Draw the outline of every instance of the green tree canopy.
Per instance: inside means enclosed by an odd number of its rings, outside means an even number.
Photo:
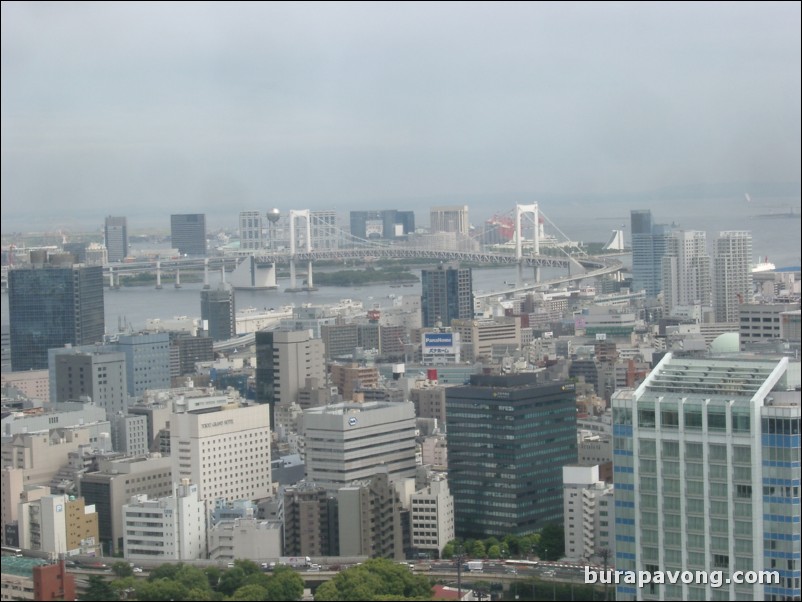
[[[415,575],[405,566],[386,559],[372,559],[359,566],[343,571],[333,579],[317,588],[315,600],[394,600],[417,599],[427,600],[431,598],[431,586],[428,579],[422,575]]]
[[[112,571],[116,576],[121,578],[128,577],[133,575],[133,569],[128,562],[120,561],[115,561],[111,566]]]
[[[266,596],[267,593],[265,588],[259,585],[251,584],[238,588],[229,599],[233,601],[243,601],[247,602],[251,601],[256,602],[261,602],[267,599]]]
[[[540,540],[538,546],[542,558],[548,560],[560,560],[564,555],[565,544],[564,537],[564,531],[562,527],[555,523],[548,523],[542,530],[540,534]]]
[[[276,568],[272,575],[268,579],[266,590],[266,595],[263,599],[267,601],[288,601],[299,600],[303,597],[304,584],[303,579],[296,571],[289,567],[280,567]]]
[[[107,601],[117,599],[117,592],[107,580],[102,575],[90,575],[88,578],[88,585],[86,591],[82,596],[82,600],[95,601]]]

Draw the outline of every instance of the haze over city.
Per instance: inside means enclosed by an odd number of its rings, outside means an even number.
[[[469,203],[476,218],[517,202],[570,201],[597,211],[614,199],[627,209],[669,199],[752,194],[758,204],[763,197],[789,199],[798,207],[800,172],[800,7],[798,3],[723,4],[541,3],[224,4],[2,3],[2,230],[99,227],[104,214],[128,214],[132,227],[163,226],[170,212],[207,212],[211,225],[233,224],[237,210],[272,207],[347,210],[400,205],[423,212],[437,203]]]

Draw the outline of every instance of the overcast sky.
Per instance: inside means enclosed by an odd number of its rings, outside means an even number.
[[[2,231],[90,221],[99,225],[106,214],[128,215],[138,223],[167,224],[169,212],[230,213],[232,225],[239,210],[278,208],[423,208],[430,199],[493,204],[498,195],[579,194],[635,192],[682,184],[760,181],[799,182],[800,178],[800,71],[800,3],[491,3],[292,3],[142,3],[2,2]]]

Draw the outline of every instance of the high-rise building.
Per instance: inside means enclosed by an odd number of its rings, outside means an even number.
[[[234,290],[230,284],[221,281],[215,288],[201,290],[201,319],[210,338],[215,341],[221,341],[230,339],[236,336],[236,315]]]
[[[220,405],[173,413],[170,420],[170,443],[174,480],[187,479],[198,486],[200,498],[206,501],[208,510],[212,509],[216,500],[257,500],[270,496],[271,475],[270,450],[270,427],[268,421],[268,409],[261,405],[235,405],[229,402]]]
[[[632,210],[631,217],[633,291],[645,290],[648,297],[655,297],[662,289],[662,260],[671,231],[670,227],[666,225],[652,224],[651,210]]]
[[[124,260],[128,255],[128,242],[127,221],[127,217],[115,217],[109,216],[105,218],[105,246],[107,250],[107,260],[110,262],[119,262]]]
[[[303,432],[305,437],[307,479],[333,492],[355,480],[369,479],[381,470],[386,470],[391,481],[414,476],[416,465],[415,416],[412,402],[378,402],[346,403],[348,402],[306,409],[303,416]]]
[[[383,557],[399,560],[404,559],[403,533],[400,496],[386,472],[381,472],[367,479],[340,488],[337,493],[340,552],[341,556],[367,556],[373,558]]]
[[[601,554],[605,549],[610,550],[614,549],[615,526],[614,493],[613,485],[600,480],[598,465],[586,466],[568,465],[563,467],[564,509],[565,557],[575,560],[589,560],[593,557]]]
[[[64,266],[40,263],[29,269],[14,269],[9,271],[9,315],[12,370],[19,371],[46,369],[48,365],[48,348],[62,347],[66,344],[79,345],[94,343],[103,339],[105,327],[103,275],[101,266]]]
[[[712,307],[712,286],[710,257],[706,247],[706,233],[702,231],[674,231],[666,240],[667,245],[662,261],[662,276],[664,304],[667,315],[678,306],[686,306],[699,305],[703,307]]]
[[[304,481],[284,491],[284,554],[288,556],[339,556],[339,548],[337,499],[324,488],[313,483]]]
[[[330,210],[310,211],[311,231],[311,240],[312,248],[316,250],[330,250],[339,248],[340,234],[338,226],[338,220],[336,210]]]
[[[721,231],[715,241],[714,254],[714,305],[716,322],[739,322],[739,304],[751,302],[752,298],[753,279],[751,269],[752,245],[752,237],[750,233],[745,231]]]
[[[458,268],[441,265],[434,269],[425,269],[421,270],[422,286],[421,307],[423,327],[449,326],[454,319],[469,319],[473,318],[472,272],[470,268]]]
[[[239,213],[240,250],[247,251],[257,251],[263,249],[265,245],[265,218],[261,212],[257,211],[245,211]]]
[[[637,389],[618,390],[612,397],[613,415],[616,542],[614,563],[617,571],[684,571],[708,576],[717,571],[722,580],[718,587],[707,580],[647,585],[642,588],[619,582],[616,600],[794,600],[800,597],[800,413],[799,368],[789,365],[788,359],[684,358],[668,353]],[[778,580],[770,583],[737,583],[735,571],[777,571]]]
[[[468,205],[459,205],[457,206],[444,206],[432,207],[430,211],[430,229],[432,233],[441,232],[454,232],[458,234],[465,235],[469,234]]]
[[[306,383],[307,378],[318,378],[325,381],[324,345],[322,340],[310,338],[308,331],[258,331],[255,336],[256,354],[256,402],[270,404],[270,424],[275,426],[275,404],[289,404],[297,401],[298,392]]]
[[[378,238],[389,239],[399,238],[415,232],[415,220],[413,211],[383,210],[379,211],[350,211],[350,231],[352,236],[362,239]]]
[[[205,214],[173,214],[171,217],[171,239],[173,248],[178,249],[179,253],[183,255],[206,256],[206,225]]]
[[[434,553],[434,556],[439,557],[447,543],[454,539],[454,499],[449,490],[447,479],[443,476],[436,476],[426,487],[416,492],[410,496],[410,517],[411,545],[416,553]]]
[[[515,374],[506,376],[472,375],[468,386],[449,387],[446,391],[446,417],[448,440],[449,485],[455,501],[455,524],[457,537],[502,537],[508,534],[531,534],[550,522],[563,523],[562,466],[577,462],[575,390],[573,383],[548,381],[541,384],[536,374]]]

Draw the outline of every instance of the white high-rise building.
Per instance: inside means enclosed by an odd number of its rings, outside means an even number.
[[[650,583],[642,587],[619,581],[616,600],[798,600],[800,596],[800,363],[790,364],[788,359],[704,358],[676,357],[669,352],[637,389],[618,390],[612,397],[613,415],[615,496],[615,567],[617,571],[688,571],[708,577],[675,583]],[[740,582],[740,571],[772,571],[770,581]],[[717,587],[712,580],[714,574],[721,578]]]
[[[211,510],[215,500],[254,500],[269,497],[271,483],[269,411],[267,405],[241,405],[235,401],[215,406],[171,414],[170,423],[170,440],[174,480],[188,479],[197,485],[200,496]]]
[[[599,481],[599,465],[589,466],[569,465],[563,467],[565,557],[575,560],[588,560],[606,549],[612,551],[614,547],[614,525],[615,521],[613,485]]]
[[[454,515],[454,499],[448,488],[448,481],[444,475],[435,476],[427,487],[414,493],[410,497],[410,505],[411,535],[412,545],[416,552],[436,551],[435,555],[439,557],[447,543],[455,538]]]
[[[332,492],[357,480],[368,480],[381,471],[386,470],[390,482],[403,478],[414,476],[416,467],[415,412],[412,402],[366,402],[362,403],[342,403],[308,409],[303,412],[303,431],[305,442],[307,480],[312,481]]]
[[[240,249],[244,251],[256,251],[260,250],[264,247],[265,219],[262,213],[258,211],[244,211],[239,213]]]
[[[713,273],[714,287],[714,305],[716,322],[739,322],[739,304],[751,302],[752,296],[753,282],[751,269],[752,247],[752,237],[750,233],[745,231],[721,231],[715,242],[714,251],[714,269]]]
[[[454,232],[463,235],[469,234],[469,224],[468,213],[469,209],[467,205],[460,205],[456,206],[440,206],[432,207],[430,211],[430,229],[432,233],[441,232]]]
[[[134,495],[128,504],[123,505],[124,537],[125,557],[129,559],[163,559],[186,560],[202,559],[206,557],[207,515],[205,502],[199,496],[198,486],[185,479],[176,487],[172,496],[150,500],[146,494]]]
[[[712,294],[711,261],[706,245],[706,233],[702,231],[675,231],[668,237],[665,253],[662,258],[662,279],[665,311],[668,315],[676,306],[691,306],[712,307]]]

